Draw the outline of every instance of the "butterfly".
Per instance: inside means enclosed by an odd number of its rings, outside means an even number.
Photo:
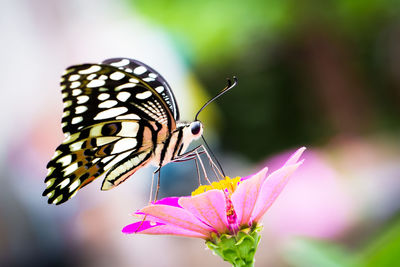
[[[48,197],[48,203],[58,205],[73,197],[80,189],[106,172],[106,175],[102,183],[101,190],[109,190],[122,183],[139,169],[150,164],[160,167],[168,163],[185,157],[185,152],[192,141],[201,138],[203,131],[203,125],[196,117],[192,123],[179,122],[179,110],[174,94],[165,79],[155,70],[143,63],[136,60],[125,58],[113,58],[106,60],[99,64],[84,64],[72,66],[67,68],[61,79],[61,84],[64,108],[62,122],[62,129],[66,139],[58,146],[53,157],[47,165],[48,172],[45,181],[47,186],[42,195]],[[198,113],[211,101],[223,93],[221,93],[208,102],[203,107]]]

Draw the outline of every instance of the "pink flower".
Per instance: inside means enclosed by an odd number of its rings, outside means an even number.
[[[299,160],[305,148],[304,147],[297,150],[281,168],[267,176],[267,167],[255,174],[241,179],[238,177],[234,179],[227,178],[211,185],[199,187],[191,196],[166,198],[143,208],[135,213],[141,220],[123,228],[123,233],[135,233],[159,235],[164,234],[201,238],[207,241],[224,234],[236,235],[238,231],[251,227],[253,229],[257,226],[263,216],[279,195],[287,183],[290,176],[303,162]]]

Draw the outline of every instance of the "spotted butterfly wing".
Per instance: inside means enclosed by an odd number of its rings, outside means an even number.
[[[48,203],[61,204],[76,194],[78,190],[104,173],[108,172],[102,184],[102,190],[108,190],[121,183],[142,166],[146,165],[151,159],[157,143],[162,143],[176,127],[176,122],[179,118],[179,113],[175,98],[168,84],[163,77],[150,67],[138,61],[124,58],[116,58],[107,60],[99,64],[85,64],[73,66],[67,69],[61,80],[64,108],[62,123],[62,128],[66,138],[62,144],[57,148],[54,156],[47,166],[48,172],[45,182],[48,186],[42,194],[48,197]]]

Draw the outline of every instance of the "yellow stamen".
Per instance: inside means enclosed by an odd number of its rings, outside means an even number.
[[[230,196],[234,191],[235,191],[237,186],[240,182],[241,177],[237,177],[232,179],[226,175],[225,179],[218,182],[214,182],[210,185],[202,185],[192,192],[192,196],[198,195],[207,191],[214,189],[227,190]]]

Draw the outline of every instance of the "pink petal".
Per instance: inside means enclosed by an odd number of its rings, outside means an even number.
[[[179,197],[166,197],[168,198],[164,198],[155,202],[155,203],[152,204],[156,205],[165,205],[177,207],[181,207],[180,206],[178,203]]]
[[[141,232],[150,228],[152,228],[161,225],[165,225],[161,223],[153,223],[149,221],[139,221],[134,223],[133,223],[126,226],[122,229],[122,232],[126,234],[131,234]]]
[[[213,229],[197,219],[194,215],[183,209],[171,206],[163,205],[151,205],[143,208],[140,212],[146,214],[148,218],[147,219],[151,221],[162,223],[173,226],[178,227],[192,231],[198,232],[206,235],[213,230]]]
[[[179,203],[183,208],[191,213],[199,219],[214,228],[217,232],[222,233],[228,229],[227,226],[228,225],[226,211],[226,206],[224,193],[220,190],[211,190],[193,197],[182,197],[179,199]]]
[[[251,215],[256,203],[260,190],[261,186],[265,179],[268,171],[268,167],[266,167],[254,175],[250,178],[241,182],[231,197],[232,202],[237,216],[237,221],[239,225],[244,225],[249,223]]]
[[[285,166],[291,165],[297,163],[297,162],[303,153],[306,149],[306,147],[302,147],[297,150],[297,151],[293,153],[287,161],[282,167]]]
[[[148,221],[141,221],[128,225],[123,228],[122,232],[127,234],[138,233],[144,234],[163,235],[176,235],[180,236],[193,237],[206,239],[210,236],[196,232],[169,225],[158,223],[152,223]]]
[[[304,162],[302,161],[292,165],[285,166],[268,176],[264,183],[262,185],[261,190],[256,203],[255,207],[251,216],[250,221],[258,222],[268,209],[273,203],[279,195],[287,183],[291,174]]]

